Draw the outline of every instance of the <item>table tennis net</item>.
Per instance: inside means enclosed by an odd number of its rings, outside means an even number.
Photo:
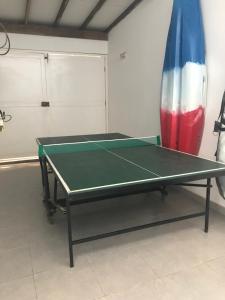
[[[150,136],[152,137],[132,138],[120,139],[108,140],[90,141],[70,143],[55,144],[49,145],[39,145],[39,156],[41,157],[47,155],[71,153],[82,152],[100,151],[117,149],[124,148],[141,147],[145,146],[160,145],[160,136]]]

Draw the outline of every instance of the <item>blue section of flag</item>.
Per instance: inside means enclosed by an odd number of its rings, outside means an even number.
[[[182,68],[187,62],[191,62],[201,64],[205,64],[205,43],[201,8],[199,0],[174,0],[171,21],[167,40],[167,44],[165,57],[164,64],[164,71],[167,71],[177,67],[178,68]]]

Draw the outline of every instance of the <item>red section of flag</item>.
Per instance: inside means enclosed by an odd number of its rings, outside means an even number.
[[[188,112],[182,113],[178,113],[172,112],[162,109],[160,110],[161,120],[162,144],[163,146],[184,152],[197,155],[199,151],[204,127],[205,112],[204,108],[201,106],[195,110]]]

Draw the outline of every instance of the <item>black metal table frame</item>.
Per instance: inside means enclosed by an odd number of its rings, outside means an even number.
[[[214,177],[212,173],[210,177],[205,176],[205,177],[200,176],[197,178],[188,177],[185,183],[178,179],[167,182],[159,184],[148,184],[140,190],[135,188],[131,189],[130,188],[116,191],[112,194],[99,196],[89,197],[81,199],[75,199],[73,195],[69,195],[62,185],[63,188],[66,194],[65,205],[65,210],[67,218],[67,229],[69,249],[70,267],[74,267],[73,245],[79,244],[95,240],[140,230],[152,227],[175,222],[198,217],[205,216],[204,229],[206,233],[208,232],[209,224],[210,196],[211,182],[211,178]],[[85,203],[95,202],[111,198],[115,198],[121,196],[125,196],[133,194],[141,194],[141,193],[154,191],[156,190],[161,191],[162,195],[166,194],[165,188],[170,185],[175,185],[190,186],[201,187],[206,188],[206,196],[205,209],[204,211],[162,220],[149,223],[109,232],[75,240],[73,240],[72,233],[71,206],[84,204]],[[48,168],[47,164],[49,164],[46,157],[40,158],[40,160],[42,175],[42,179],[44,194],[44,202],[46,206],[47,210],[50,215],[54,213],[56,209],[55,205],[57,202],[57,185],[60,181],[56,174],[53,172],[55,177],[54,184],[54,194],[53,198],[54,204],[50,200],[49,182],[48,175]],[[205,184],[186,183],[186,182],[198,180],[200,179],[207,179],[207,183]]]

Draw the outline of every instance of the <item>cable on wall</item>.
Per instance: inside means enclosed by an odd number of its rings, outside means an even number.
[[[3,56],[9,53],[10,49],[10,40],[8,34],[4,25],[0,22],[0,27],[2,32],[4,36],[3,39],[4,39],[2,44],[0,41],[0,56]],[[0,132],[2,131],[4,127],[4,123],[11,121],[12,117],[11,115],[5,113],[5,112],[0,110]]]
[[[2,56],[8,54],[10,50],[11,45],[10,44],[10,40],[8,34],[4,25],[0,22],[0,27],[2,30],[2,32],[4,35],[5,36],[4,41],[2,44],[0,42],[0,55]]]
[[[4,123],[11,121],[12,117],[12,115],[7,114],[3,111],[0,110],[0,132],[2,131],[4,127]]]

